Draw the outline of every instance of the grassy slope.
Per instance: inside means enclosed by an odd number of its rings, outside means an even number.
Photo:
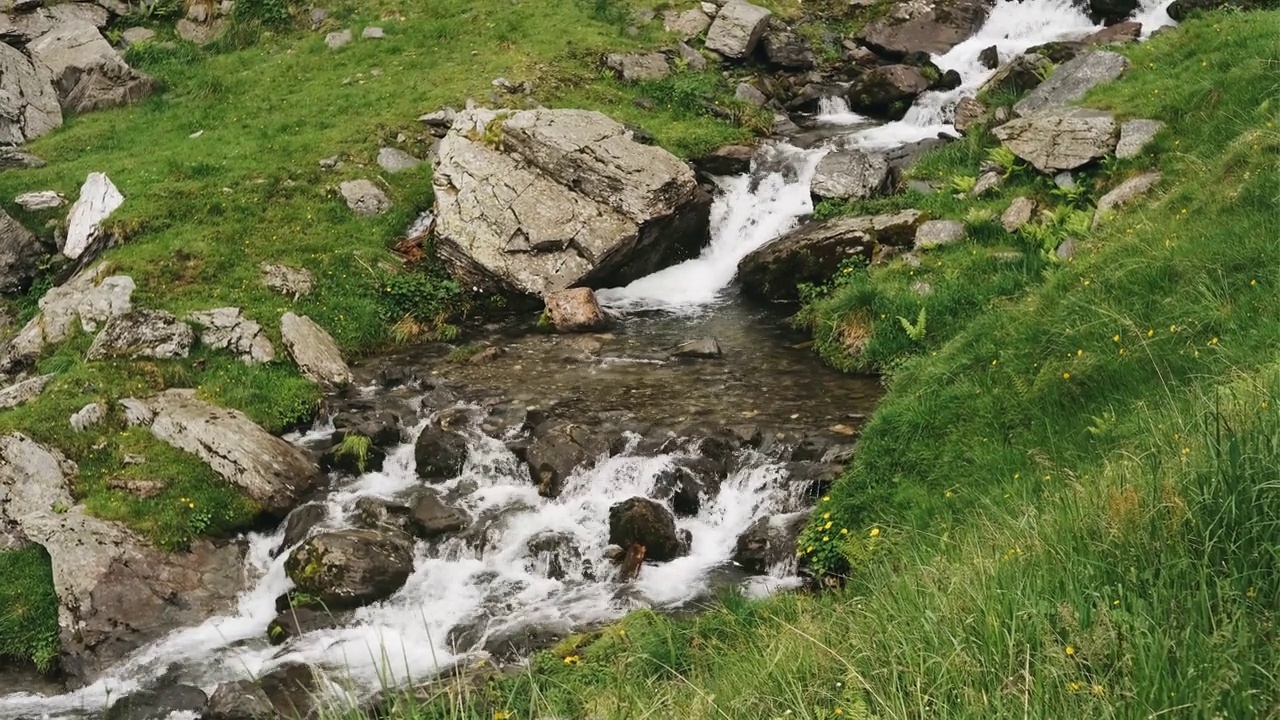
[[[802,718],[1195,717],[1280,717],[1280,600],[1275,582],[1280,565],[1280,370],[1274,358],[1280,313],[1280,79],[1280,12],[1206,15],[1128,52],[1135,66],[1122,80],[1092,95],[1091,102],[1129,117],[1157,117],[1170,124],[1146,158],[1095,173],[1101,191],[1141,167],[1157,164],[1167,176],[1156,193],[1086,239],[1070,264],[1037,257],[1012,266],[991,261],[990,248],[1009,245],[1037,253],[1076,228],[1066,211],[1022,237],[999,236],[988,215],[944,198],[915,198],[937,214],[969,219],[971,241],[930,255],[921,269],[900,264],[841,277],[807,311],[824,357],[850,369],[865,363],[888,370],[889,393],[864,433],[859,455],[814,516],[801,549],[819,568],[848,574],[843,589],[818,596],[784,596],[757,603],[731,598],[693,619],[673,620],[642,613],[586,643],[537,656],[530,672],[440,705],[403,707],[403,717]],[[957,144],[922,167],[937,176],[973,175],[986,149]],[[871,346],[861,360],[845,357],[822,333],[859,314]],[[999,209],[1016,193],[1034,192],[1056,209],[1088,200],[1051,194],[1044,182],[1025,177],[978,210]],[[925,335],[911,341],[896,315],[915,321],[920,303],[929,302]],[[908,288],[922,278],[936,290],[923,301]]]
[[[136,107],[71,118],[63,129],[30,144],[48,168],[0,173],[0,195],[7,209],[33,229],[60,222],[64,211],[26,214],[7,200],[23,192],[52,188],[74,198],[87,172],[106,171],[128,199],[110,223],[124,242],[105,259],[137,282],[134,303],[178,313],[227,305],[239,306],[278,342],[278,317],[291,310],[314,317],[354,357],[396,339],[395,326],[413,325],[448,336],[462,315],[487,309],[431,266],[407,270],[390,250],[417,211],[431,206],[429,167],[388,177],[374,162],[379,146],[396,145],[425,157],[429,142],[415,118],[445,105],[460,107],[470,97],[485,103],[494,77],[534,82],[536,99],[550,105],[595,108],[643,127],[678,154],[691,155],[751,134],[707,115],[702,100],[725,101],[732,89],[717,73],[679,73],[667,81],[628,88],[600,74],[597,63],[603,51],[657,46],[670,41],[655,22],[635,38],[623,32],[632,8],[615,2],[513,3],[506,0],[437,0],[411,5],[388,0],[373,3],[329,3],[333,15],[320,33],[250,33],[256,23],[238,23],[232,36],[253,44],[200,50],[188,44],[139,46],[127,58],[138,68],[163,80],[165,91]],[[40,360],[39,371],[59,374],[37,403],[0,415],[0,431],[21,430],[66,452],[81,465],[76,491],[93,513],[130,524],[162,547],[177,548],[200,534],[227,534],[249,523],[258,510],[196,459],[127,427],[117,414],[93,432],[74,434],[66,419],[86,403],[146,395],[170,387],[195,387],[215,402],[243,410],[270,430],[280,431],[311,417],[320,395],[286,359],[249,369],[226,355],[199,351],[185,361],[85,363],[83,357],[91,338],[78,336]],[[337,193],[339,181],[370,177],[385,187],[396,207],[382,218],[355,218]],[[317,278],[316,292],[295,302],[261,286],[258,266],[264,260],[309,268]],[[53,635],[46,621],[41,642],[24,641],[0,622],[0,654],[45,658]],[[51,621],[51,595],[36,592],[0,597],[0,618],[13,618],[35,606]],[[164,492],[147,500],[108,487],[112,479],[164,480]],[[358,39],[336,53],[324,46],[324,31],[353,27]],[[25,322],[48,283],[42,281],[12,308]],[[19,587],[16,578],[30,557],[0,564],[0,585]],[[279,9],[280,2],[248,0],[237,5],[245,12]],[[361,28],[375,23],[386,30],[385,40],[359,40]],[[344,162],[338,171],[324,171],[317,161],[337,154]],[[654,110],[643,110],[633,102],[642,93],[658,102]],[[145,465],[124,465],[125,454],[144,455]]]

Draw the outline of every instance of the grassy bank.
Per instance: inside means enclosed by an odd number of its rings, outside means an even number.
[[[917,268],[900,261],[868,271],[852,268],[812,294],[800,320],[809,324],[822,357],[841,368],[883,370],[889,392],[863,434],[858,456],[819,507],[799,548],[811,565],[842,580],[837,591],[750,601],[731,597],[690,620],[636,614],[615,628],[536,657],[529,672],[428,705],[408,704],[400,717],[785,718],[1280,718],[1280,600],[1275,579],[1280,563],[1280,376],[1275,356],[1280,310],[1280,92],[1280,12],[1208,14],[1127,52],[1134,65],[1123,79],[1090,95],[1089,103],[1128,117],[1159,118],[1169,125],[1145,157],[1092,170],[1081,193],[1065,193],[1013,166],[1008,186],[978,203],[932,194],[825,212],[858,212],[906,203],[967,223],[967,241],[932,253]],[[1154,194],[1089,233],[1091,203],[1125,178],[1152,166],[1166,176]],[[991,150],[980,140],[953,145],[920,166],[921,175],[964,187]],[[1048,210],[1031,228],[1011,236],[994,222],[1015,195],[1035,195]],[[1053,252],[1066,236],[1078,239],[1069,262]]]

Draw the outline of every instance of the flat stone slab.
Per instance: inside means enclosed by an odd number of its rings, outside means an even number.
[[[1118,79],[1130,65],[1128,59],[1117,53],[1106,51],[1096,51],[1080,55],[1058,67],[1049,78],[1034,89],[1013,107],[1015,114],[1025,117],[1050,109],[1068,106],[1080,100],[1094,87]]]
[[[1074,170],[1111,153],[1116,147],[1118,129],[1114,117],[1105,112],[1075,108],[1063,108],[1048,111],[1031,117],[1015,119],[995,129],[994,134],[1020,158],[1030,163],[1043,173],[1055,174],[1065,170]]]

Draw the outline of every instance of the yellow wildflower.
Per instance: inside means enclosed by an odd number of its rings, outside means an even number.
[[[192,502],[187,504],[190,509],[194,509],[196,506],[194,505],[196,504]]]
[[[830,519],[830,515],[832,515],[828,512],[823,515],[823,519],[826,520]]]
[[[814,548],[811,544],[809,547],[808,545],[806,552],[811,553],[814,551]]]
[[[833,525],[833,521],[827,521],[825,524],[823,529],[826,530],[830,529]]]
[[[1063,379],[1069,381],[1071,377],[1070,373],[1068,372],[1064,372],[1063,375]]]
[[[881,532],[879,528],[874,528],[870,531],[869,535],[871,538],[875,538],[879,536]]]
[[[830,541],[830,537],[828,536],[824,536],[823,539],[824,542],[828,542]]]
[[[830,496],[825,496],[822,498],[822,502],[829,502],[830,500]]]
[[[1121,339],[1121,335],[1117,334],[1113,336],[1113,341],[1118,343]]]
[[[1074,681],[1067,684],[1067,691],[1074,693],[1079,691],[1082,686],[1079,682]]]
[[[508,720],[512,717],[510,713],[505,711],[496,711],[493,716],[494,720]]]
[[[1076,648],[1072,645],[1068,645],[1065,650],[1065,654],[1070,657],[1076,655]]]
[[[1094,695],[1100,697],[1105,694],[1105,690],[1103,686],[1095,683],[1092,686],[1091,690]]]
[[[1154,331],[1153,329],[1149,329],[1147,335],[1150,338],[1154,336]]]
[[[564,658],[564,663],[567,665],[576,665],[580,664],[580,657],[577,655],[571,655]]]
[[[1257,281],[1256,279],[1252,279],[1250,283],[1251,286],[1255,286],[1257,285]]]

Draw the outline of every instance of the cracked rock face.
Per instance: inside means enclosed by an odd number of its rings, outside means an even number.
[[[0,295],[10,295],[24,292],[29,288],[37,273],[41,263],[48,254],[48,250],[38,238],[5,212],[0,209]]]
[[[41,136],[61,126],[63,121],[62,110],[53,87],[49,69],[39,62],[34,62],[18,50],[0,42],[0,145],[21,145],[27,141]]]
[[[158,359],[186,357],[195,339],[192,329],[168,312],[145,309],[141,309],[112,317],[103,328],[86,354],[90,361],[112,358],[154,358]]]
[[[66,284],[52,289],[39,301],[40,312],[0,351],[0,374],[13,372],[34,361],[47,344],[56,344],[70,337],[78,320],[81,330],[95,333],[101,325],[112,317],[129,312],[132,308],[131,296],[136,284],[129,276],[106,276],[106,266],[101,264],[79,274]]]
[[[855,150],[850,150],[831,153],[824,157],[817,166],[811,185],[811,193],[819,198],[852,199],[866,199],[879,193],[888,182],[889,166],[886,156]]]
[[[245,364],[256,364],[269,362],[276,357],[273,345],[263,332],[259,324],[242,316],[240,308],[225,307],[190,314],[191,321],[203,327],[199,335],[201,344],[213,349],[227,350],[237,355]]]
[[[480,289],[539,297],[576,285],[595,287],[625,283],[696,252],[707,237],[710,198],[698,187],[692,169],[665,150],[633,141],[631,131],[600,113],[576,110],[534,110],[505,114],[481,109],[460,113],[441,144],[435,162],[437,248],[441,258],[455,275]]]
[[[1015,114],[1025,117],[1031,116],[1047,110],[1065,107],[1083,98],[1088,91],[1097,86],[1118,79],[1130,65],[1128,59],[1117,53],[1106,51],[1096,51],[1081,55],[1058,67],[1048,79],[1039,85],[1013,107]]]
[[[1020,158],[1030,163],[1040,171],[1049,174],[1079,168],[1112,152],[1116,148],[1118,129],[1114,117],[1104,112],[1083,109],[1064,108],[1049,111],[1027,118],[1016,119],[995,129],[994,134]]]
[[[157,84],[154,79],[137,72],[127,65],[94,24],[81,20],[70,20],[58,26],[31,42],[27,49],[35,60],[49,67],[60,104],[64,111],[80,113],[132,104],[151,94]]]

